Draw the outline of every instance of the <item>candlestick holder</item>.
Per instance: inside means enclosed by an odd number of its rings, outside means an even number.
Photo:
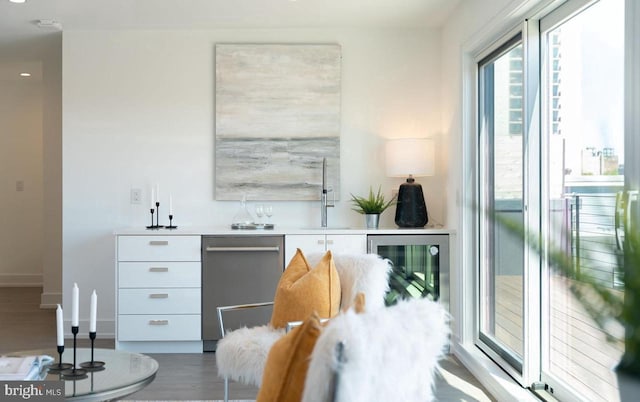
[[[53,364],[49,367],[49,372],[54,373],[59,373],[64,370],[70,369],[73,365],[69,363],[63,363],[62,360],[62,355],[64,351],[64,345],[58,345],[57,347],[57,351],[59,355],[59,360],[57,363]]]
[[[156,224],[155,228],[158,229],[165,227],[160,225],[159,224],[159,217],[160,215],[159,210],[160,202],[156,201],[155,206],[156,204],[156,212],[157,210],[156,219]]]
[[[95,371],[99,369],[102,369],[105,364],[106,363],[102,361],[98,361],[94,360],[94,344],[96,337],[96,332],[89,332],[89,336],[91,341],[91,361],[84,362],[80,364],[81,367],[86,369],[89,371]]]
[[[82,379],[87,377],[87,370],[80,368],[76,368],[77,342],[77,335],[79,331],[79,326],[72,326],[73,342],[74,355],[73,360],[73,364],[72,368],[67,369],[60,372],[65,380],[70,379],[72,380],[77,379]]]
[[[151,218],[151,226],[146,226],[146,229],[156,229],[156,228],[154,224],[154,213],[155,209],[154,208],[150,208]]]
[[[172,224],[173,215],[171,214],[169,214],[169,226],[165,226],[165,228],[170,229],[176,229],[177,227]]]

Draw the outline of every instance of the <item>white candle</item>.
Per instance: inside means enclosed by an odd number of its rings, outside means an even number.
[[[155,191],[153,187],[151,189],[151,195],[150,199],[151,203],[151,209],[155,209]]]
[[[159,188],[159,184],[156,184],[156,202],[160,203],[160,195]]]
[[[90,304],[90,322],[89,331],[90,333],[94,333],[96,332],[96,328],[97,306],[97,295],[95,289],[94,289],[91,295]]]
[[[58,303],[56,311],[57,337],[57,346],[64,346],[64,340],[63,319],[63,312],[61,307]]]
[[[172,196],[170,193],[169,198],[169,214],[172,215],[173,215],[172,202]]]
[[[78,327],[79,325],[79,289],[76,282],[74,284],[72,296],[72,327]]]

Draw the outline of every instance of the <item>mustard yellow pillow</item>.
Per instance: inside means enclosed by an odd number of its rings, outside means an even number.
[[[302,321],[315,312],[322,318],[331,318],[339,312],[341,292],[339,278],[331,252],[327,252],[313,269],[309,265],[301,250],[299,248],[281,277],[276,290],[272,315],[270,324],[275,328],[284,328],[290,321]]]
[[[353,307],[356,313],[360,314],[365,312],[365,308],[366,302],[365,294],[361,292],[358,292],[356,296],[354,302]]]
[[[312,351],[321,332],[321,328],[318,315],[314,313],[300,326],[294,329],[274,343],[269,352],[263,373],[262,384],[257,396],[256,402],[299,402],[302,398],[306,376]]]

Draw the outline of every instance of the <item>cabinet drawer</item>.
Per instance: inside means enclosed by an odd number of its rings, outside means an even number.
[[[118,261],[201,261],[201,236],[118,236]]]
[[[158,262],[154,263],[146,262],[120,262],[118,265],[118,287],[123,288],[129,288],[186,287],[201,287],[201,262]]]
[[[201,340],[201,315],[118,315],[118,341],[196,341]]]
[[[201,293],[200,288],[186,288],[175,289],[161,288],[151,289],[120,289],[118,293],[119,314],[200,314],[201,310]]]
[[[366,253],[367,247],[367,240],[366,235],[361,235],[327,235],[326,248],[336,254],[362,254]]]

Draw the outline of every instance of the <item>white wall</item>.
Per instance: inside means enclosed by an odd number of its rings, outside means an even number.
[[[43,175],[43,229],[42,233],[44,241],[42,248],[43,259],[42,264],[42,277],[43,291],[41,297],[41,307],[53,307],[62,302],[62,132],[62,33],[49,34],[43,65],[43,99],[42,139],[43,147],[42,161]]]
[[[16,80],[9,80],[0,82],[0,210],[0,222],[3,229],[0,233],[0,286],[39,286],[42,282],[42,225],[43,213],[42,209],[43,191],[42,138],[42,85],[39,72],[34,72],[34,76],[20,79],[16,73]],[[24,191],[18,191],[15,184],[19,181],[24,183]]]
[[[160,215],[165,220],[168,193],[172,193],[176,225],[229,225],[239,203],[214,201],[214,44],[219,43],[339,43],[342,47],[342,57],[341,201],[329,213],[329,223],[362,227],[362,217],[351,210],[347,200],[349,192],[360,194],[380,184],[388,195],[404,180],[384,177],[383,138],[417,136],[431,136],[441,141],[440,40],[439,31],[423,30],[297,30],[138,31],[65,31],[63,45],[63,273],[64,302],[69,305],[69,290],[74,282],[78,282],[84,301],[94,287],[99,295],[100,332],[113,331],[114,305],[114,228],[149,225],[148,199],[150,185],[159,183],[165,208]],[[298,227],[319,224],[318,202],[274,202],[274,221],[277,225]],[[421,179],[433,221],[444,222],[446,200],[442,190],[444,178],[436,177]],[[134,187],[143,189],[143,204],[129,204],[130,189]],[[393,226],[393,210],[382,216],[382,225]],[[87,309],[80,309],[80,321],[88,319]]]

